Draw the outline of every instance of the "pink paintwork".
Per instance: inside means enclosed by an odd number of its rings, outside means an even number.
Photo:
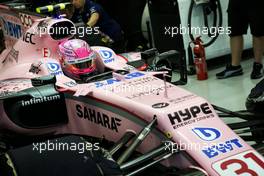
[[[58,51],[59,43],[64,42],[69,39],[54,40],[48,35],[39,36],[37,33],[31,38],[34,44],[23,41],[20,37],[14,45],[7,48],[0,56],[0,91],[2,94],[5,90],[14,91],[18,91],[26,89],[32,86],[28,80],[32,78],[53,74],[57,79],[56,86],[65,93],[66,103],[69,123],[56,127],[41,129],[26,129],[19,126],[12,122],[4,111],[2,99],[0,105],[0,128],[10,130],[16,132],[30,135],[43,134],[50,132],[55,132],[55,134],[74,134],[87,135],[101,138],[104,137],[110,141],[117,141],[128,129],[138,133],[146,123],[151,121],[154,116],[157,116],[158,122],[157,127],[140,146],[138,150],[144,153],[157,146],[163,141],[167,140],[182,146],[192,146],[181,148],[185,150],[179,153],[163,163],[167,165],[172,165],[182,168],[198,168],[208,175],[240,175],[235,172],[243,165],[243,172],[248,172],[252,169],[259,176],[264,175],[264,170],[263,166],[264,158],[238,136],[218,117],[213,108],[207,100],[179,87],[173,85],[157,78],[153,76],[160,73],[148,72],[141,72],[134,69],[127,65],[125,59],[115,54],[111,49],[97,46],[92,48],[99,56],[95,62],[98,66],[98,70],[102,73],[105,69],[118,70],[129,70],[130,74],[124,75],[114,74],[112,79],[91,83],[78,84],[70,78],[64,75],[60,66]],[[49,27],[56,23],[64,21],[71,22],[65,19],[47,19],[43,22]],[[35,31],[40,21],[36,21],[27,31],[23,31],[23,33]],[[32,64],[39,66],[40,71],[37,73],[29,72]],[[9,21],[18,23],[15,19],[16,14],[13,12],[14,20],[8,19]],[[103,122],[98,122],[99,115],[103,117]],[[7,15],[5,11],[0,13],[0,16]],[[94,112],[96,117],[92,116],[91,112]],[[47,50],[50,54],[46,57]],[[69,82],[74,83],[69,86]],[[186,153],[190,156],[186,158]]]

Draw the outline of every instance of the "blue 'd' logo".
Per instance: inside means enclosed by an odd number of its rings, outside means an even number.
[[[103,58],[104,59],[108,59],[112,58],[113,54],[113,53],[107,50],[100,50],[100,52],[99,50],[100,54]]]
[[[54,72],[58,71],[60,67],[59,64],[55,63],[48,63],[47,66],[50,71]]]
[[[60,65],[57,63],[47,63],[47,67],[51,75],[58,75],[63,74],[63,73],[60,68]]]
[[[214,128],[193,128],[192,131],[199,137],[203,140],[208,141],[212,141],[218,139],[221,135],[220,131]]]
[[[105,50],[100,50],[99,52],[101,56],[103,59],[104,63],[110,63],[114,61],[113,53],[111,51]]]

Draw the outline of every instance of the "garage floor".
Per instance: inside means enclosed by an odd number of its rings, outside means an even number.
[[[225,68],[223,67],[213,70],[208,71],[209,76],[208,80],[200,81],[196,80],[196,75],[192,76],[188,76],[188,81],[187,85],[183,86],[182,87],[206,99],[211,103],[218,106],[231,110],[235,111],[240,110],[246,110],[245,103],[246,99],[250,92],[253,87],[263,79],[251,80],[250,78],[251,70],[252,72],[253,59],[249,59],[241,62],[244,73],[243,75],[226,79],[222,79],[220,80],[216,78],[215,74],[223,70]],[[231,123],[240,122],[244,120],[237,118],[224,118],[225,123]],[[247,142],[250,144],[254,144],[254,142]]]
[[[249,59],[241,62],[244,73],[243,75],[226,79],[217,79],[215,74],[223,70],[224,67],[208,71],[209,76],[208,80],[200,81],[196,80],[196,75],[192,76],[188,76],[188,81],[187,85],[183,86],[182,87],[206,99],[211,103],[218,106],[231,110],[235,111],[240,110],[245,110],[245,103],[246,99],[250,92],[250,90],[262,79],[252,80],[250,78],[252,68],[253,60]],[[226,118],[223,120],[227,123],[241,122],[243,120],[236,118]]]
[[[183,86],[185,89],[189,90],[194,93],[205,98],[213,104],[232,110],[241,110],[245,109],[245,102],[247,97],[251,89],[262,79],[252,80],[250,78],[251,70],[252,72],[253,59],[242,61],[242,65],[244,73],[243,75],[226,79],[217,79],[215,74],[223,70],[224,67],[213,70],[208,71],[209,76],[208,80],[200,81],[196,80],[196,75],[192,76],[188,76],[188,81],[187,85]]]

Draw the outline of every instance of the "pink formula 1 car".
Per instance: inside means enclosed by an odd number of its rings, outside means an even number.
[[[107,149],[108,153],[116,162],[124,174],[131,175],[136,175],[158,163],[167,168],[177,168],[174,175],[178,175],[184,171],[194,172],[201,175],[224,176],[235,176],[246,175],[259,176],[264,175],[264,157],[247,143],[220,119],[214,108],[207,100],[166,81],[166,71],[156,72],[141,71],[128,64],[128,59],[140,60],[140,55],[124,57],[116,54],[109,48],[97,46],[88,48],[90,54],[83,54],[85,49],[72,52],[66,49],[61,49],[70,56],[75,54],[81,57],[92,56],[93,60],[89,66],[89,72],[93,70],[92,65],[96,66],[96,74],[85,76],[85,79],[74,79],[65,73],[65,65],[71,63],[73,72],[78,65],[69,58],[67,64],[62,59],[59,46],[68,47],[75,44],[64,44],[71,41],[71,33],[58,33],[50,31],[61,28],[68,29],[74,28],[74,23],[64,18],[39,17],[31,15],[25,12],[21,13],[7,5],[0,5],[0,20],[6,41],[6,49],[0,54],[0,123],[1,139],[6,146],[26,145],[25,139],[31,138],[31,142],[39,141],[44,137],[48,138],[61,135],[77,135],[102,139],[115,143],[114,147]],[[131,159],[131,155],[136,153],[138,157]],[[123,152],[118,151],[124,146]],[[74,73],[81,73],[82,69],[78,71]],[[44,28],[46,33],[41,33]],[[84,44],[78,47],[86,47]]]

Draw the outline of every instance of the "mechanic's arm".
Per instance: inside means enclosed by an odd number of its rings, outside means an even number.
[[[92,13],[92,14],[90,18],[87,23],[87,25],[91,27],[95,26],[98,21],[100,16],[99,13],[96,12]]]

